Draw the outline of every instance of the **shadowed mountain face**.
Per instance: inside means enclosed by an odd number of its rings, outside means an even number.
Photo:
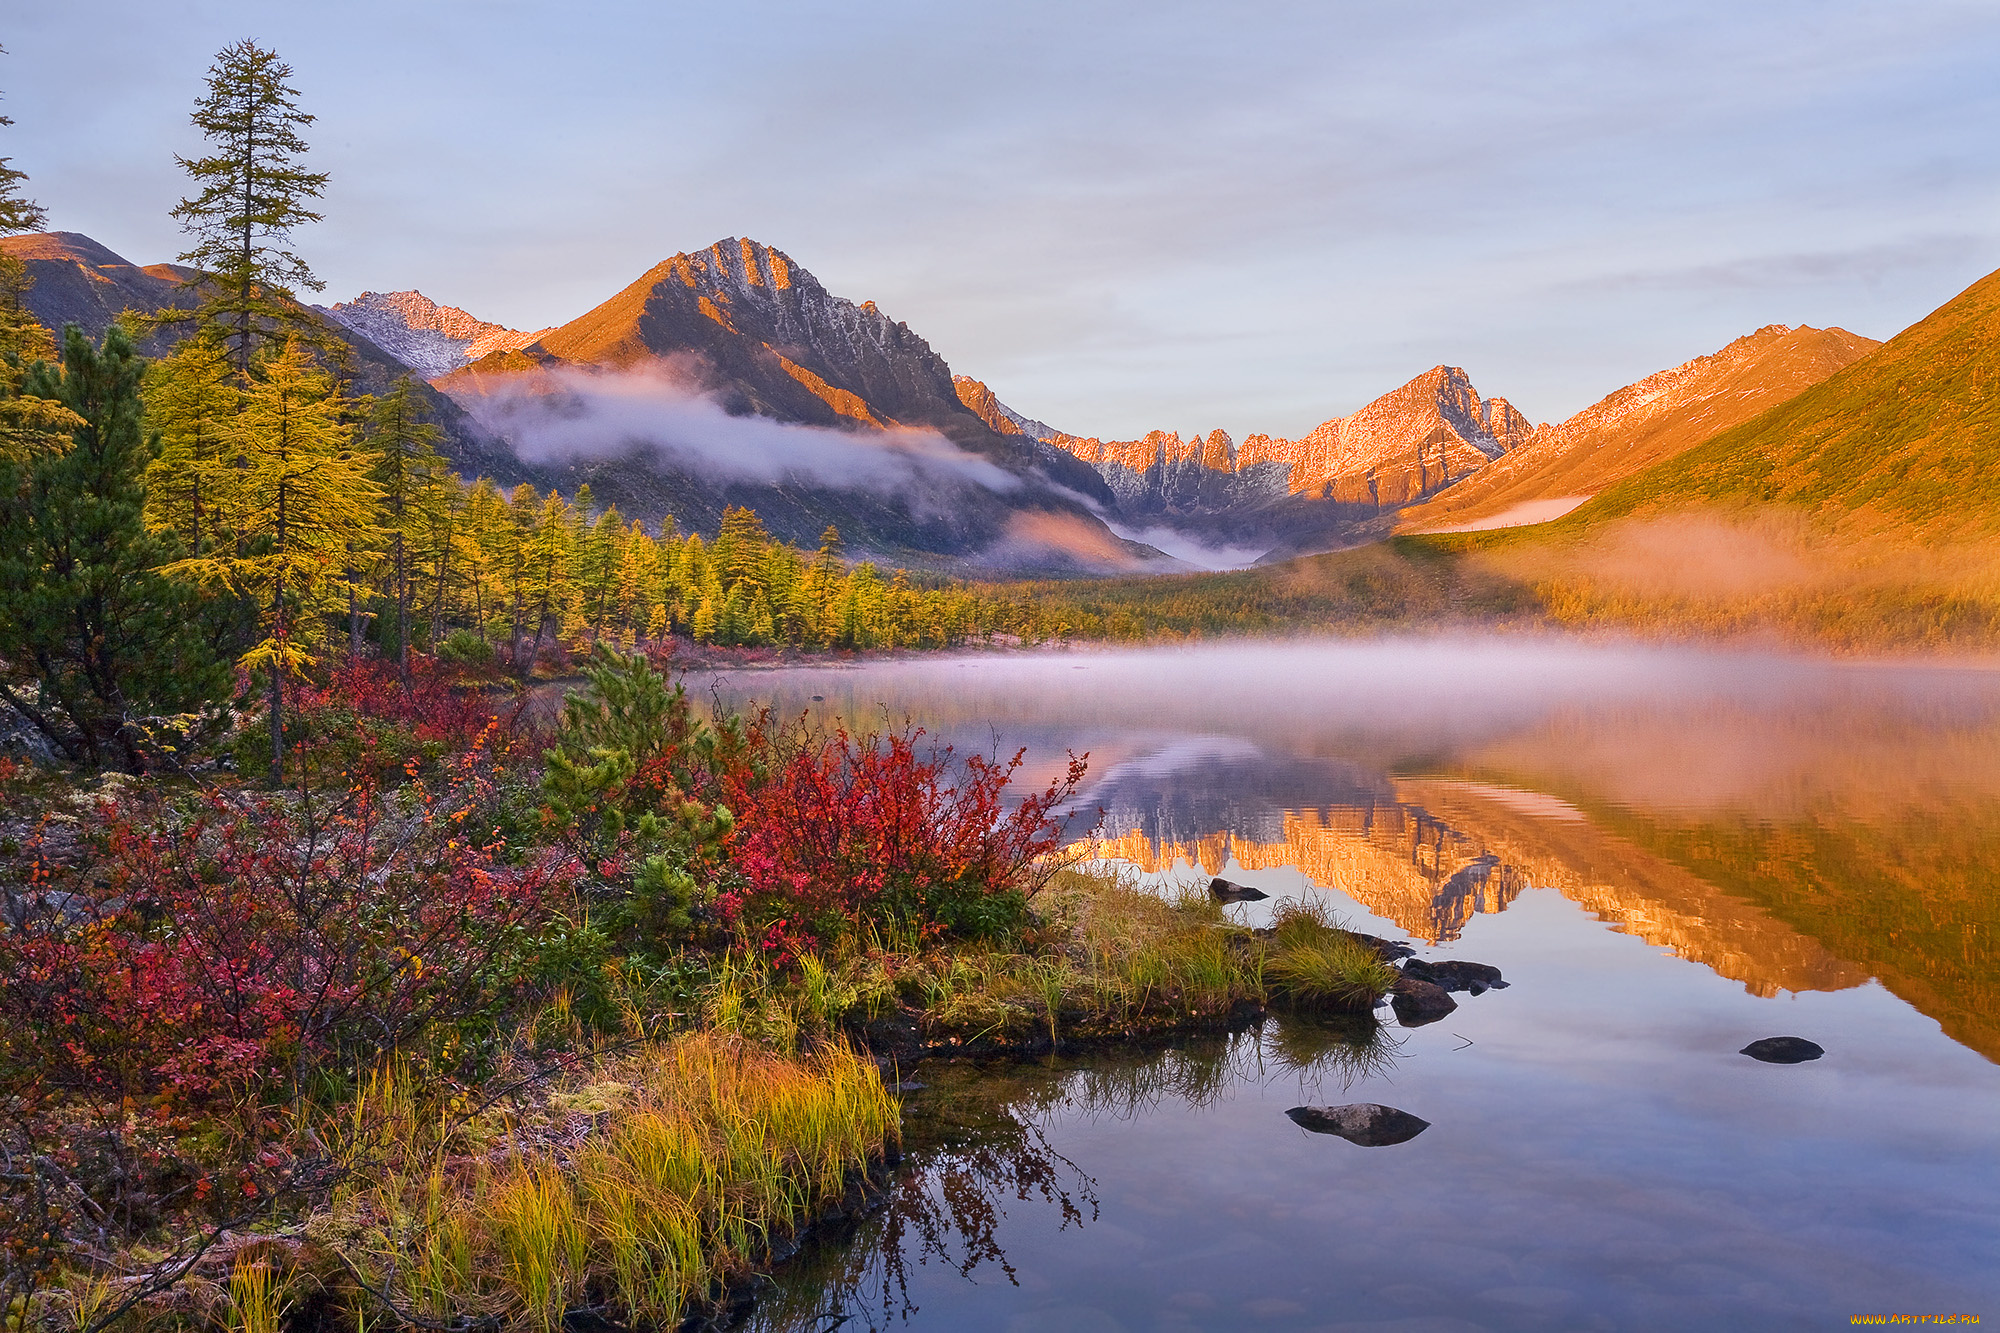
[[[1531,440],[1426,502],[1404,509],[1397,524],[1400,531],[1448,531],[1507,526],[1549,518],[1625,477],[1682,452],[1809,389],[1882,345],[1844,330],[1771,325],[1737,340],[1715,354],[1694,359],[1618,390],[1568,420],[1535,433]]]

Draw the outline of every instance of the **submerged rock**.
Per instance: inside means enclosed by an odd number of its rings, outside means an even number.
[[[1457,1005],[1442,987],[1420,978],[1404,975],[1398,979],[1393,989],[1391,1004],[1399,1023],[1406,1027],[1415,1027],[1438,1021],[1454,1011]]]
[[[1825,1054],[1824,1049],[1810,1040],[1793,1036],[1761,1038],[1742,1048],[1740,1053],[1766,1063],[1794,1064],[1819,1059]]]
[[[1455,960],[1425,961],[1412,957],[1405,962],[1402,969],[1405,976],[1433,983],[1448,992],[1467,991],[1475,996],[1489,989],[1499,989],[1507,986],[1499,969],[1485,964]]]
[[[1269,898],[1268,894],[1252,887],[1235,884],[1222,878],[1218,877],[1211,880],[1209,891],[1218,901],[1231,902],[1260,901]]]
[[[1429,1122],[1402,1110],[1373,1103],[1361,1103],[1332,1107],[1294,1107],[1285,1114],[1303,1128],[1311,1132],[1337,1135],[1361,1146],[1387,1146],[1408,1141],[1430,1126]]]
[[[1390,941],[1368,934],[1350,931],[1343,933],[1373,950],[1383,961],[1393,963],[1399,960],[1411,957],[1415,951],[1408,943]]]

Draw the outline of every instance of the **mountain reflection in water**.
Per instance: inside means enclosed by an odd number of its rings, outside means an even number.
[[[2000,672],[1561,643],[1431,640],[974,656],[735,674],[723,694],[865,731],[910,721],[962,749],[1027,750],[1030,783],[1059,775],[1066,749],[1092,752],[1086,822],[1105,811],[1090,852],[1157,883],[1222,874],[1273,896],[1224,909],[1239,923],[1259,925],[1288,897],[1318,896],[1361,929],[1500,968],[1511,982],[1396,1040],[1268,1021],[1257,1033],[1155,1053],[1105,1052],[1054,1067],[920,1067],[902,1179],[888,1207],[783,1279],[758,1318],[770,1330],[865,1326],[1036,1333],[1148,1330],[1815,1329],[1867,1312],[2000,1310],[2000,971],[1993,952],[2000,919]],[[1289,1107],[1362,1102],[1390,1106],[1431,1123],[1408,1143],[1368,1148],[1294,1126]],[[1824,1045],[1824,1059],[1777,1067],[1738,1054],[1748,1042],[1784,1033]]]
[[[1608,924],[1731,978],[1756,995],[1839,990],[1877,979],[1969,1047],[2000,1060],[2000,902],[1989,868],[2000,865],[2000,671],[1932,666],[1852,664],[1665,650],[1480,642],[1298,644],[940,659],[736,674],[720,681],[724,695],[869,729],[912,720],[964,748],[1029,748],[1029,775],[1052,774],[1067,749],[1091,750],[1094,780],[1079,804],[1106,812],[1089,852],[1164,878],[1247,877],[1265,889],[1333,890],[1382,923],[1429,944],[1455,942],[1477,915],[1502,912],[1533,888],[1556,891]]]

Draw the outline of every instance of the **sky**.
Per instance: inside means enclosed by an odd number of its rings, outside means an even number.
[[[280,52],[313,124],[309,165],[332,175],[320,222],[294,237],[333,300],[406,287],[515,328],[573,319],[673,253],[744,235],[780,248],[840,296],[873,300],[1017,410],[1073,433],[1128,439],[1155,428],[1296,436],[1443,362],[1540,421],[1561,419],[1614,389],[1770,323],[1832,325],[1886,339],[2000,264],[2000,4],[1992,0],[1316,0],[1312,3],[874,0],[841,3],[455,0],[100,0],[0,8],[1,153],[26,172],[55,229],[83,232],[138,264],[170,259],[188,246],[168,212],[191,189],[173,160],[203,148],[187,117],[216,51],[245,36]]]

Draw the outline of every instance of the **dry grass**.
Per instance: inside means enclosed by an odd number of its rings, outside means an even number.
[[[350,1200],[351,1215],[364,1222],[341,1248],[363,1277],[402,1309],[436,1320],[466,1315],[496,1316],[511,1325],[553,1330],[593,1285],[609,1290],[631,1318],[671,1326],[712,1282],[752,1265],[770,1237],[787,1233],[824,1208],[897,1132],[898,1113],[873,1063],[831,1043],[805,1056],[780,1056],[732,1035],[707,1033],[663,1043],[597,1071],[601,1078],[559,1097],[537,1135],[506,1126],[498,1146],[405,1175],[386,1174],[379,1185]]]

